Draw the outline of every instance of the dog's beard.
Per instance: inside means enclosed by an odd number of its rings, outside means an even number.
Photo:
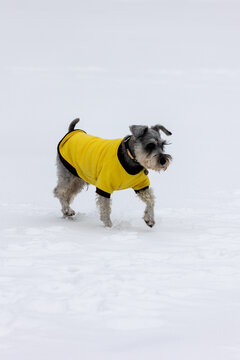
[[[153,155],[149,155],[145,153],[142,152],[141,149],[137,148],[135,151],[136,157],[136,159],[144,168],[153,170],[159,172],[162,170],[166,171],[172,159],[171,155],[167,154],[164,154],[166,161],[167,162],[163,165],[161,165],[159,161],[159,157],[157,154]]]

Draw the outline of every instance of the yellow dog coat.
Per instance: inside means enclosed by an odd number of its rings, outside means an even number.
[[[89,183],[97,187],[97,193],[109,198],[112,191],[132,188],[137,192],[148,187],[150,184],[148,176],[144,172],[144,168],[140,166],[132,172],[131,170],[121,154],[121,144],[123,139],[108,140],[86,134],[83,130],[75,130],[66,134],[58,145],[58,152],[60,159],[65,167],[73,174],[81,178],[88,183]]]

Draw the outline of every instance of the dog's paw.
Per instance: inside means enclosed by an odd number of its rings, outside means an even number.
[[[144,218],[145,223],[150,227],[152,228],[155,224],[155,221],[153,220],[145,220]]]
[[[104,221],[104,226],[107,227],[111,228],[112,226],[112,222],[110,219],[106,221]]]
[[[67,217],[71,217],[75,215],[75,211],[69,207],[69,208],[63,210],[62,213],[63,211],[63,216]]]
[[[145,222],[149,227],[153,227],[155,224],[155,223],[154,219],[149,216],[147,215],[149,214],[145,214],[145,216],[143,218]]]

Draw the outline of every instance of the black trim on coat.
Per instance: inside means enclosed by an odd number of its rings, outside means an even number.
[[[142,191],[146,190],[150,187],[148,186],[147,186],[143,188],[138,190],[134,190],[136,194],[137,194]]]
[[[58,154],[59,158],[62,163],[74,176],[79,177],[79,176],[75,168],[65,160],[62,156],[60,152],[60,145],[65,138],[68,134],[76,131],[80,131],[79,130],[85,133],[87,133],[84,130],[76,129],[72,131],[71,131],[66,134],[65,135],[60,141],[58,144],[57,149]]]
[[[104,191],[98,188],[96,188],[96,192],[97,194],[102,196],[106,198],[110,198],[111,194]]]
[[[125,169],[127,173],[131,175],[135,175],[139,173],[143,170],[143,168],[140,164],[133,160],[129,157],[128,162],[126,159],[127,150],[126,152],[127,146],[126,139],[125,137],[119,146],[117,154],[119,161],[124,169]]]

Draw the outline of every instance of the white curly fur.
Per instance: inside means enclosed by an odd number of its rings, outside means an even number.
[[[71,209],[70,205],[74,198],[87,184],[84,180],[75,176],[68,171],[61,162],[57,156],[56,166],[57,164],[57,169],[58,183],[56,187],[53,192],[54,196],[58,198],[61,204],[62,208],[62,212],[64,216],[71,216],[75,215],[75,213],[73,209]]]
[[[104,197],[98,194],[96,194],[96,203],[99,209],[100,215],[100,219],[104,224],[107,227],[111,227],[112,225],[111,218],[110,220],[111,208],[111,199],[109,198]]]
[[[152,188],[149,188],[138,192],[137,194],[140,199],[146,204],[146,208],[145,209],[143,218],[147,225],[151,227],[153,227],[155,223],[154,216],[154,205],[155,199]]]

